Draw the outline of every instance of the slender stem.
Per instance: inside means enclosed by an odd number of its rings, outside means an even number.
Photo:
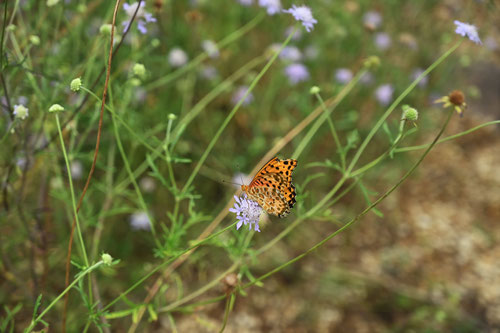
[[[103,261],[100,261],[95,264],[89,267],[77,275],[77,276],[74,281],[65,288],[63,292],[56,297],[38,317],[31,322],[29,326],[25,331],[26,332],[31,332],[35,326],[43,317],[61,298],[74,286],[84,277],[103,264],[104,264]]]

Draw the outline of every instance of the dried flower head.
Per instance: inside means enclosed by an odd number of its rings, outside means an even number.
[[[448,96],[444,96],[441,98],[435,101],[435,103],[443,103],[443,108],[452,107],[454,107],[455,111],[461,116],[463,116],[463,113],[467,107],[467,105],[465,101],[465,96],[462,91],[458,90],[453,90]]]

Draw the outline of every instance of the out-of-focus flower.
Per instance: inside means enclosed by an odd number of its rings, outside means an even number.
[[[218,58],[220,53],[217,45],[214,41],[210,40],[204,40],[201,45],[202,45],[202,48],[207,54],[210,58]]]
[[[60,0],[47,0],[46,3],[47,7],[51,7],[56,5],[59,1]]]
[[[75,92],[79,91],[82,85],[82,81],[81,78],[76,78],[72,80],[70,84],[70,89]]]
[[[297,47],[293,46],[286,46],[279,55],[280,59],[287,61],[295,62],[300,61],[302,57],[302,53],[301,52]]]
[[[282,8],[280,0],[259,0],[259,6],[264,7],[267,9],[267,13],[270,15],[274,15],[280,12]]]
[[[499,47],[499,45],[495,38],[491,35],[487,37],[486,38],[484,42],[485,47],[491,51],[496,51]]]
[[[248,86],[239,86],[235,91],[233,94],[232,98],[232,102],[233,106],[237,104],[240,100],[242,100],[244,96],[248,90]],[[251,103],[254,99],[253,94],[250,92],[246,97],[242,103],[242,105],[247,105]]]
[[[309,72],[306,66],[300,63],[294,63],[285,67],[285,73],[288,78],[289,82],[292,84],[296,84],[303,81],[307,80],[310,77]]]
[[[293,34],[292,39],[293,41],[297,41],[301,39],[303,35],[303,31],[301,30],[296,30],[294,36]],[[295,29],[294,26],[289,26],[285,31],[285,36],[283,37],[287,38]]]
[[[132,69],[134,75],[139,76],[137,77],[143,78],[146,74],[146,69],[144,65],[140,63],[135,63]]]
[[[304,5],[297,7],[296,5],[292,5],[291,9],[283,10],[283,12],[293,15],[294,19],[297,21],[301,22],[302,24],[305,28],[308,33],[312,30],[313,30],[314,26],[317,22],[317,21],[312,15],[311,9],[308,7]]]
[[[70,165],[71,177],[76,180],[81,179],[83,172],[83,167],[81,162],[76,160],[74,161],[72,161]]]
[[[475,43],[481,45],[482,43],[479,37],[477,29],[474,25],[463,23],[455,19],[454,23],[456,26],[455,33],[468,38]]]
[[[168,56],[168,60],[171,66],[174,67],[181,67],[185,65],[188,61],[188,57],[186,53],[181,49],[177,47],[174,47],[170,52]]]
[[[352,71],[346,68],[342,68],[335,71],[335,80],[340,83],[342,84],[346,84],[352,80],[353,76],[353,75]]]
[[[146,12],[144,8],[146,4],[143,0],[140,4],[138,11],[137,8],[139,4],[137,1],[131,4],[125,3],[123,4],[123,8],[127,15],[127,19],[122,24],[124,28],[123,31],[124,32],[128,30],[132,18],[137,9],[137,13],[135,19],[137,22],[137,27],[139,31],[143,34],[147,33],[146,23],[156,22],[156,18],[153,17],[151,13]]]
[[[382,16],[376,11],[367,11],[363,16],[363,23],[365,27],[371,30],[375,30],[381,26],[382,22]]]
[[[201,77],[207,80],[212,80],[216,78],[218,74],[218,73],[217,69],[213,66],[205,66],[201,68],[200,73]]]
[[[385,84],[378,87],[375,92],[375,96],[378,102],[382,105],[388,105],[392,100],[394,89],[392,85],[390,84]]]
[[[317,86],[314,86],[310,88],[310,94],[315,95],[320,93],[321,89]]]
[[[29,38],[30,43],[31,43],[36,46],[40,44],[40,40],[39,36],[35,35],[30,35]]]
[[[101,256],[101,259],[105,265],[109,266],[111,265],[113,260],[112,256],[107,253],[103,253]]]
[[[142,190],[147,193],[150,193],[154,191],[156,187],[156,185],[155,180],[151,177],[146,176],[142,178],[141,178],[139,182],[139,185]]]
[[[420,68],[417,68],[412,72],[411,77],[412,80],[416,80],[420,75],[424,73],[424,70]],[[418,86],[423,88],[424,87],[428,84],[428,76],[424,76],[418,84]]]
[[[25,106],[21,104],[16,104],[18,105],[14,105],[14,108],[13,113],[15,117],[15,118],[23,120],[26,119],[29,115],[29,110]]]
[[[443,103],[443,108],[452,107],[454,107],[454,110],[461,116],[463,116],[463,113],[467,107],[467,105],[465,101],[465,96],[462,91],[458,90],[453,90],[448,96],[444,96],[441,98],[435,101],[435,103]]]
[[[146,212],[136,212],[130,216],[130,224],[133,230],[150,230],[151,228],[151,223],[149,218]]]
[[[235,203],[233,207],[229,209],[229,211],[235,213],[236,217],[239,221],[236,226],[237,230],[243,225],[249,225],[249,230],[253,229],[252,228],[252,224],[254,226],[254,230],[260,232],[259,225],[260,216],[262,212],[262,208],[254,201],[248,199],[246,194],[240,197],[234,196],[235,200]]]
[[[253,4],[253,0],[237,0],[241,5],[246,6],[251,6]]]
[[[384,32],[380,32],[375,34],[374,39],[375,44],[378,49],[383,51],[387,49],[391,46],[392,42],[392,40],[390,36],[386,33]]]

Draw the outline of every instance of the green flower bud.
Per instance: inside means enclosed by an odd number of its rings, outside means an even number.
[[[46,7],[51,7],[56,5],[59,1],[60,0],[47,0],[46,5],[48,6]]]
[[[81,78],[75,78],[77,79],[73,79],[70,84],[70,89],[75,92],[79,91],[82,85],[82,81]]]
[[[133,71],[134,75],[135,75],[142,78],[143,77],[145,76],[146,72],[145,66],[144,65],[140,63],[136,63],[133,67]]]
[[[36,46],[40,44],[40,38],[36,35],[31,35],[30,37],[29,35],[29,40],[32,44]]]
[[[171,113],[168,115],[168,119],[171,120],[175,120],[177,117],[175,114]]]
[[[53,104],[53,105],[49,107],[49,112],[57,112],[64,111],[64,107],[59,104]]]
[[[403,108],[403,119],[405,119],[413,122],[418,120],[418,111],[414,108],[407,106],[409,105],[404,105]]]
[[[137,78],[131,78],[130,81],[129,81],[132,86],[140,86],[141,84],[141,80],[140,80]]]
[[[155,48],[159,46],[160,44],[160,40],[158,38],[154,38],[153,40],[152,38],[151,45],[151,46]]]
[[[102,260],[104,264],[109,266],[111,265],[113,260],[112,256],[106,253],[103,253],[101,256],[101,260]]]
[[[111,35],[112,25],[110,24],[104,24],[100,26],[99,31],[102,35],[109,36]]]
[[[320,88],[318,86],[314,86],[310,88],[310,94],[318,94],[320,92]]]
[[[379,67],[381,62],[379,57],[375,56],[370,56],[364,61],[363,65],[367,68],[374,68]]]

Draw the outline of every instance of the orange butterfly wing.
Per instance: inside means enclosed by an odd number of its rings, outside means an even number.
[[[242,185],[242,189],[250,199],[256,201],[267,213],[281,217],[287,216],[296,202],[295,197],[296,195],[295,188],[292,183],[292,173],[297,164],[297,160],[291,159],[281,160],[277,156],[265,164],[257,173],[249,186]]]

